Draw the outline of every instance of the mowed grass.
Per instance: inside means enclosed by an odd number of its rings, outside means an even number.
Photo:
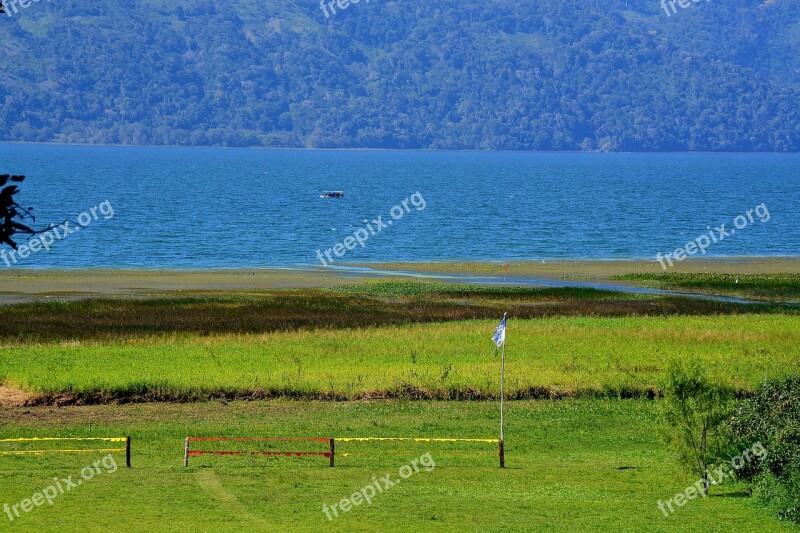
[[[70,342],[4,348],[0,353],[0,383],[53,397],[67,395],[61,400],[88,402],[162,400],[197,400],[211,397],[248,398],[284,397],[343,399],[385,397],[471,399],[495,397],[499,386],[499,361],[490,338],[498,320],[469,320],[454,322],[368,328],[237,335],[200,336],[191,334],[147,337],[113,342]],[[664,368],[671,358],[690,358],[706,363],[717,380],[740,392],[752,391],[764,377],[800,372],[800,316],[772,314],[766,315],[691,316],[600,318],[555,318],[518,320],[511,316],[508,327],[507,384],[509,397],[521,399],[556,396],[601,396],[606,397],[652,395],[656,390]]]
[[[499,470],[496,456],[480,446],[463,445],[469,454],[447,453],[454,445],[376,443],[359,449],[375,454],[338,457],[336,469],[327,468],[327,459],[212,457],[193,457],[190,469],[182,467],[183,439],[187,436],[324,436],[495,437],[498,429],[498,410],[495,402],[421,402],[387,401],[333,403],[283,401],[257,402],[18,408],[0,412],[0,438],[27,436],[131,436],[133,440],[133,469],[101,474],[55,499],[53,506],[38,507],[12,522],[0,514],[4,531],[150,532],[155,531],[586,531],[590,532],[717,531],[777,532],[797,530],[773,518],[736,485],[713,486],[710,498],[692,500],[667,519],[657,507],[657,500],[667,500],[697,480],[677,470],[660,441],[653,402],[637,400],[514,401],[507,408],[507,470]],[[53,477],[79,479],[82,468],[104,457],[102,453],[80,455],[0,456],[0,503],[14,505],[53,483]],[[373,482],[373,476],[398,479],[399,468],[429,451],[437,466],[430,473],[424,469],[374,498],[371,505],[362,504],[331,522],[323,515],[322,504],[332,505]],[[339,443],[338,451],[350,450],[348,443]]]

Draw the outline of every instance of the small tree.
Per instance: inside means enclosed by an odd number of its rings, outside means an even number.
[[[684,468],[702,479],[704,488],[704,496],[709,492],[709,466],[716,462],[727,441],[724,435],[723,422],[728,418],[732,396],[729,389],[713,383],[708,377],[705,368],[696,361],[689,361],[685,363],[675,360],[668,365],[665,382],[662,388],[663,399],[661,403],[665,426],[665,436],[671,448]]]
[[[15,197],[21,190],[17,184],[25,181],[25,176],[19,175],[0,174],[0,247],[6,245],[15,250],[19,249],[13,235],[20,233],[35,235],[54,229],[57,225],[52,225],[40,230],[35,230],[22,222],[29,219],[34,223],[36,219],[33,215],[33,207],[23,208],[16,202]]]
[[[31,234],[37,233],[26,225],[19,222],[27,218],[36,221],[32,214],[33,208],[22,209],[15,201],[14,196],[19,193],[19,187],[14,184],[6,186],[9,182],[16,183],[20,183],[25,180],[25,176],[0,175],[0,245],[5,244],[16,250],[17,246],[16,242],[12,238],[15,234],[21,232]]]

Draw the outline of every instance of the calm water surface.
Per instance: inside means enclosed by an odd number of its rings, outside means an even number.
[[[764,203],[770,219],[762,223],[754,213],[754,222],[707,250],[710,256],[796,256],[800,251],[800,155],[690,154],[552,154],[347,151],[270,151],[227,149],[90,147],[47,145],[0,145],[0,172],[28,175],[18,201],[35,207],[38,227],[66,219],[108,200],[115,211],[113,220],[100,219],[55,245],[50,252],[40,251],[15,266],[34,268],[69,267],[223,268],[308,265],[318,264],[316,251],[329,249],[380,215],[387,222],[391,208],[418,191],[425,202],[421,211],[409,203],[410,211],[341,259],[353,262],[574,258],[578,259],[653,258],[657,252],[669,252],[721,224],[732,230],[734,218]],[[344,190],[343,199],[320,199],[323,190]]]

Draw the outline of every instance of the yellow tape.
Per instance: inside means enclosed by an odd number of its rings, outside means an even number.
[[[498,443],[498,439],[469,439],[447,438],[389,438],[368,437],[364,438],[336,438],[333,440],[342,442],[385,441],[403,441],[426,442],[471,442],[494,443]]]
[[[101,453],[120,452],[127,451],[123,448],[121,449],[96,449],[74,450],[36,450],[14,451],[0,451],[0,455],[41,455],[51,453],[84,453],[97,452]]]
[[[126,442],[127,440],[126,436],[121,438],[24,438],[4,439],[0,439],[0,442],[25,442],[48,441],[97,441],[120,442]]]
[[[368,452],[336,452],[335,456],[345,456],[368,455],[372,456],[381,455],[395,455],[416,454],[420,453],[420,450],[402,450],[396,451],[392,450],[390,451]],[[500,453],[496,450],[479,450],[475,451],[459,450],[435,450],[434,454],[446,454],[444,455],[457,454],[471,455],[480,454],[489,454],[496,455]]]

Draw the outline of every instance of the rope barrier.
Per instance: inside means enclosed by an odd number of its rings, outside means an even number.
[[[126,467],[131,468],[131,441],[130,437],[88,437],[84,438],[74,437],[37,437],[33,438],[14,438],[0,439],[0,443],[18,443],[31,442],[35,443],[52,442],[115,442],[125,442],[126,448],[83,449],[58,449],[36,450],[4,450],[0,451],[0,456],[9,456],[57,454],[92,453],[106,453],[125,452],[126,456]]]
[[[190,437],[187,439],[191,442],[202,441],[236,441],[240,442],[257,441],[302,441],[323,442],[327,443],[330,438],[238,438],[216,437]]]
[[[128,437],[114,438],[102,438],[98,437],[90,438],[68,438],[66,437],[62,438],[59,437],[55,438],[22,438],[0,439],[0,443],[13,442],[30,442],[53,441],[96,441],[119,442],[125,442]]]
[[[293,452],[271,451],[216,451],[194,450],[190,450],[187,456],[209,455],[255,455],[278,456],[296,456],[298,457],[308,455],[330,457],[330,452]]]
[[[390,451],[370,452],[337,452],[336,455],[341,456],[370,455],[388,455],[392,454],[405,455],[419,453],[419,450],[388,450]],[[436,450],[435,455],[449,455],[466,454],[470,455],[481,454],[488,454],[497,455],[499,451],[479,450],[474,451],[460,450]]]
[[[384,441],[403,441],[426,442],[470,442],[491,443],[495,444],[499,441],[496,439],[469,439],[447,438],[416,438],[394,437],[385,438],[373,437],[364,437],[362,438],[353,437],[349,438],[336,438],[335,441],[346,442]]]
[[[0,451],[0,455],[41,455],[51,453],[83,453],[98,452],[102,453],[125,452],[127,448],[117,448],[113,449],[93,449],[71,450],[36,450],[14,451]]]
[[[195,437],[187,437],[185,441],[184,456],[184,466],[189,467],[189,458],[193,456],[209,455],[228,456],[252,455],[297,457],[308,456],[320,456],[329,458],[331,468],[335,462],[335,455],[345,456],[370,455],[405,454],[415,454],[420,450],[412,451],[380,450],[376,452],[355,451],[335,452],[335,442],[381,442],[456,443],[461,442],[499,444],[500,448],[498,452],[482,450],[473,451],[463,450],[436,450],[441,454],[455,454],[498,453],[502,457],[502,442],[495,439],[457,438],[425,438],[403,437],[354,437],[332,438],[292,438],[286,437],[262,438]],[[236,451],[190,450],[190,442],[213,442],[255,442],[288,441],[323,442],[329,444],[329,452],[318,451]]]

